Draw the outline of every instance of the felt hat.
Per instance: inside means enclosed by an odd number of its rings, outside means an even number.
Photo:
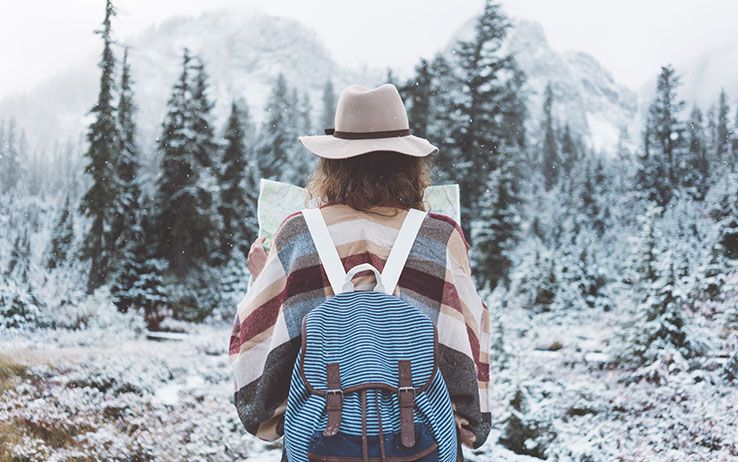
[[[375,151],[391,151],[417,157],[425,157],[439,150],[425,139],[411,134],[406,110],[397,88],[388,83],[373,89],[359,85],[350,85],[342,91],[337,104],[334,128],[325,128],[325,135],[301,136],[297,138],[308,150],[318,156],[330,159],[339,159],[348,158]]]

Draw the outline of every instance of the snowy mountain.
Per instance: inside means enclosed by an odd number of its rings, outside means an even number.
[[[181,67],[182,49],[186,47],[203,58],[211,78],[212,96],[217,102],[215,111],[219,127],[224,120],[232,99],[245,96],[255,118],[259,119],[273,83],[280,72],[284,73],[289,85],[309,94],[316,116],[320,110],[320,96],[326,80],[331,78],[337,91],[350,83],[377,84],[384,76],[380,71],[346,69],[337,63],[312,30],[293,20],[238,10],[221,10],[204,13],[196,17],[175,17],[128,40],[135,84],[134,90],[139,110],[139,126],[143,140],[151,142],[159,133],[167,99]],[[98,70],[95,66],[98,56],[90,56],[86,61],[76,64],[29,93],[0,100],[0,118],[15,115],[19,126],[26,128],[31,139],[37,139],[39,148],[47,148],[55,141],[77,136],[83,132],[88,122],[84,117],[96,99]]]
[[[633,91],[615,81],[609,71],[590,55],[574,51],[558,52],[552,49],[540,24],[530,21],[514,21],[507,38],[506,50],[515,55],[518,63],[527,76],[528,107],[531,118],[530,133],[534,135],[539,130],[543,101],[543,94],[546,84],[550,82],[554,92],[554,112],[559,123],[567,123],[596,149],[608,149],[616,144],[622,127],[628,127],[633,134],[637,103],[637,98]],[[472,18],[460,28],[444,52],[450,53],[455,42],[470,38],[474,30],[474,21]]]
[[[256,119],[260,118],[272,84],[279,72],[284,73],[290,86],[309,93],[316,117],[319,113],[322,88],[328,78],[332,78],[337,91],[352,82],[372,86],[383,81],[384,69],[348,69],[336,62],[313,30],[293,20],[238,10],[210,11],[196,17],[175,17],[126,41],[131,44],[130,57],[132,64],[142,141],[151,142],[158,134],[171,87],[179,73],[182,50],[186,46],[203,58],[210,74],[218,127],[224,121],[231,99],[245,96]],[[540,25],[530,21],[518,21],[510,31],[507,46],[528,76],[530,132],[535,134],[539,127],[543,89],[548,82],[552,83],[556,98],[555,111],[561,124],[567,122],[596,148],[610,148],[615,144],[621,127],[632,126],[636,118],[637,101],[633,92],[614,81],[611,73],[589,55],[573,51],[560,53],[551,48]],[[90,56],[86,61],[76,64],[31,92],[0,100],[0,118],[13,115],[40,149],[49,148],[53,142],[80,135],[88,123],[84,116],[96,98],[98,72],[95,63],[98,56]],[[459,29],[446,50],[448,54],[454,42],[473,32],[473,19]]]

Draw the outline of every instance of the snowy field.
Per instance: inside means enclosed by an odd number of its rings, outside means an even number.
[[[182,340],[149,340],[144,333],[127,334],[111,330],[45,331],[12,335],[5,333],[0,341],[0,460],[136,460],[279,461],[280,445],[263,443],[245,434],[231,402],[231,379],[226,347],[230,326],[191,325]],[[686,360],[666,356],[642,372],[639,380],[608,364],[608,349],[621,321],[612,314],[595,310],[555,316],[541,314],[532,318],[521,310],[510,310],[503,316],[504,334],[497,328],[493,336],[509,355],[497,362],[504,367],[493,374],[494,427],[486,446],[466,453],[469,461],[531,461],[543,459],[569,461],[729,461],[738,459],[738,389],[717,378],[724,358],[709,359],[696,372]]]

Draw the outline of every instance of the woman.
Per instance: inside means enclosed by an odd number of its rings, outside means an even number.
[[[347,87],[339,98],[334,129],[326,129],[326,135],[299,137],[300,142],[320,158],[308,186],[309,193],[322,203],[320,209],[345,268],[368,262],[381,271],[409,207],[425,210],[422,193],[430,183],[431,154],[438,152],[428,141],[410,134],[406,111],[397,89],[390,83],[373,89],[355,85]],[[286,218],[276,232],[268,256],[262,249],[260,239],[252,245],[247,262],[255,282],[239,305],[230,340],[230,352],[235,378],[235,403],[242,422],[249,432],[264,440],[273,441],[283,436],[284,414],[293,366],[300,347],[300,326],[303,316],[333,295],[303,216],[299,212]],[[470,269],[467,243],[458,224],[447,216],[430,212],[424,220],[400,278],[395,294],[430,317],[437,326],[440,358],[439,367],[446,381],[456,417],[459,439],[466,446],[475,448],[484,443],[490,430],[488,353],[489,347],[488,310],[476,292]],[[357,290],[371,289],[375,282],[372,272],[358,273],[353,282]]]

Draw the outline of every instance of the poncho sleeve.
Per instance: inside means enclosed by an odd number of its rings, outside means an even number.
[[[489,435],[491,424],[489,389],[489,310],[478,294],[471,271],[468,254],[469,246],[459,226],[454,223],[454,229],[448,240],[446,252],[446,274],[443,293],[443,305],[438,322],[439,341],[441,345],[441,360],[439,366],[446,381],[454,409],[458,425],[474,435],[474,443],[465,445],[475,448],[481,446]]]
[[[291,289],[287,276],[289,272],[290,250],[281,234],[289,220],[285,220],[276,232],[263,270],[254,280],[247,293],[238,305],[230,337],[229,354],[233,370],[234,386],[234,399],[239,417],[248,432],[263,440],[272,441],[279,439],[283,434],[283,422],[292,370],[299,350],[300,340],[294,330],[291,335],[285,319],[285,302]]]

